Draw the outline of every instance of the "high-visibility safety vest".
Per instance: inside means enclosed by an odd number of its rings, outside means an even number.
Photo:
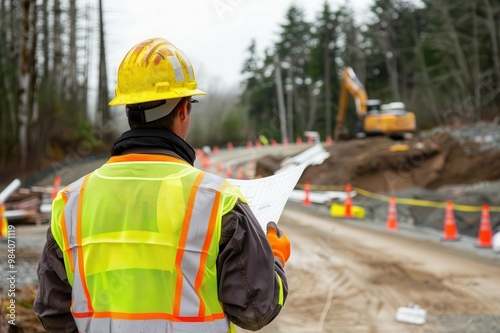
[[[51,228],[53,236],[63,252],[66,272],[72,288],[72,302],[71,311],[80,332],[102,333],[132,332],[235,332],[234,327],[229,321],[218,299],[216,262],[220,237],[222,216],[234,208],[238,198],[244,200],[239,190],[224,179],[201,171],[178,159],[162,155],[131,154],[113,157],[100,168],[63,189],[57,196],[53,204]]]

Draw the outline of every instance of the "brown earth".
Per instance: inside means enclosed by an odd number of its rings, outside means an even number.
[[[430,189],[436,189],[444,185],[469,184],[500,179],[500,150],[492,149],[484,151],[481,144],[468,141],[461,143],[456,140],[454,136],[446,132],[438,132],[428,137],[419,136],[403,142],[397,142],[387,137],[373,137],[339,142],[326,147],[331,156],[320,165],[307,167],[298,183],[309,181],[311,185],[339,187],[343,187],[348,183],[355,187],[374,192],[390,192],[415,187]],[[270,175],[280,167],[281,158],[274,156],[268,156],[258,161],[256,173],[264,177]],[[390,151],[399,143],[408,145],[408,151]]]

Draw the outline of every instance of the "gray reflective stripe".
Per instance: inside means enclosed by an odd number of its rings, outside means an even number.
[[[80,191],[85,177],[82,177],[67,188],[65,192],[67,200],[64,210],[66,225],[69,241],[69,247],[71,248],[74,267],[74,279],[72,287],[73,298],[72,311],[77,312],[88,312],[89,310],[88,303],[86,299],[80,273],[80,268],[78,264],[78,256],[82,254],[78,250],[76,238],[76,231],[78,211],[78,206],[80,195]]]
[[[67,198],[67,202],[64,208],[64,213],[66,224],[66,229],[68,234],[69,240],[68,246],[72,249],[75,249],[76,245],[76,224],[78,209],[78,203],[80,195],[80,190],[82,186],[85,177],[83,177],[78,180],[70,185],[68,187],[65,192]],[[73,255],[75,254],[73,251]]]
[[[224,179],[207,174],[205,174],[199,186],[199,190],[197,191],[188,232],[187,237],[186,244],[181,263],[181,268],[183,275],[182,295],[179,314],[181,316],[199,316],[200,300],[194,288],[196,279],[200,266],[200,258],[207,234],[209,226],[211,213],[213,208],[216,192],[222,184]]]
[[[224,333],[228,332],[230,327],[228,319],[226,318],[208,322],[177,322],[165,320],[152,319],[146,320],[131,320],[104,318],[74,318],[79,332],[104,333],[138,333],[142,332],[146,333],[150,332],[167,333],[196,333],[203,332]]]

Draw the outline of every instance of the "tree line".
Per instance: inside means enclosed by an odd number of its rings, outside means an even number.
[[[359,19],[350,7],[344,6],[333,9],[326,0],[313,21],[306,20],[304,9],[295,4],[288,9],[277,40],[272,47],[266,48],[263,53],[258,52],[256,42],[252,41],[248,48],[248,56],[241,71],[245,74],[241,104],[248,113],[256,135],[263,134],[280,140],[283,136],[292,141],[308,130],[319,131],[323,138],[333,135],[340,87],[339,79],[344,68],[352,67],[365,88],[370,99],[378,99],[385,103],[402,100],[408,109],[416,114],[419,129],[427,129],[437,125],[463,123],[499,117],[500,75],[499,53],[500,35],[500,2],[491,0],[425,0],[420,2],[405,0],[375,0],[368,14]],[[354,127],[355,110],[352,102],[347,125]]]
[[[333,135],[340,87],[339,78],[344,67],[352,67],[367,90],[369,98],[379,99],[383,102],[402,101],[417,117],[419,129],[424,129],[443,124],[491,119],[499,116],[500,70],[500,2],[491,0],[374,0],[368,14],[359,18],[349,6],[332,7],[326,0],[313,21],[307,20],[304,9],[297,5],[291,6],[286,13],[275,43],[262,52],[254,40],[249,45],[247,58],[241,62],[244,77],[240,96],[225,92],[212,93],[198,108],[189,139],[194,146],[244,142],[249,138],[256,139],[261,135],[281,141],[285,135],[291,142],[308,130],[319,131],[322,138]],[[14,161],[25,168],[38,169],[47,160],[61,160],[68,156],[67,146],[80,155],[90,154],[105,140],[111,116],[107,103],[110,99],[107,75],[102,0],[0,0],[0,167]],[[97,63],[98,81],[96,102],[88,98],[91,63]],[[348,125],[354,126],[354,109],[349,112]],[[97,59],[91,59],[96,48]],[[89,120],[89,114],[95,114],[95,119]]]
[[[65,147],[74,147],[84,135],[101,126],[110,118],[108,106],[108,90],[106,82],[106,68],[102,11],[102,0],[98,1],[97,6],[89,1],[33,0],[1,0],[0,5],[0,166],[15,161],[23,168],[32,169],[39,167],[46,158],[61,159],[66,154]],[[93,105],[89,105],[89,75],[92,52],[97,41],[99,48],[98,70],[99,74],[98,101]],[[88,116],[89,108],[97,110],[96,123],[91,123]]]

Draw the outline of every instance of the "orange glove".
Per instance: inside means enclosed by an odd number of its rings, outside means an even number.
[[[267,238],[270,244],[273,251],[275,257],[279,259],[283,263],[283,267],[288,259],[289,259],[291,250],[290,249],[291,245],[289,240],[287,236],[278,228],[275,222],[269,222],[267,225]]]

